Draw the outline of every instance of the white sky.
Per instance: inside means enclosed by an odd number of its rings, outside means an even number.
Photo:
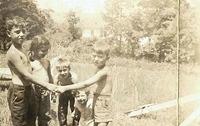
[[[74,10],[78,11],[82,13],[91,14],[98,14],[103,11],[104,11],[104,4],[105,0],[36,0],[37,3],[39,8],[44,9],[51,9],[55,12],[53,16],[52,14],[54,20],[57,22],[62,22],[64,18],[65,12],[67,12],[69,10]]]
[[[192,7],[199,7],[200,5],[200,0],[187,0],[190,4]]]
[[[56,12],[66,12],[66,10],[73,9],[78,9],[78,10],[90,13],[94,13],[98,11],[103,11],[104,9],[104,1],[106,0],[36,0],[40,8],[47,9],[51,9],[55,11]]]

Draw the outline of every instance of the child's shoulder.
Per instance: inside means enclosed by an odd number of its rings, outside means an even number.
[[[12,46],[11,44],[11,46],[8,50],[6,54],[7,58],[8,57],[16,52]]]
[[[50,65],[50,61],[46,58],[42,58],[44,59],[41,59],[41,63],[48,66]]]
[[[99,70],[98,72],[99,72],[102,73],[100,72],[104,73],[108,73],[110,70],[110,68],[106,66],[105,67]]]
[[[48,59],[44,58],[40,60],[41,63],[45,69],[48,69],[50,66],[50,61]]]
[[[78,75],[74,72],[70,72],[72,81],[73,83],[77,83],[78,81]]]
[[[25,57],[25,53],[24,55],[21,51],[21,54],[20,51],[19,51],[12,45],[8,50],[6,54],[7,61],[8,60],[9,60],[13,61],[18,59],[21,58]]]

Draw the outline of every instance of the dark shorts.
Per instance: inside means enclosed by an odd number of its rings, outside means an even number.
[[[70,108],[72,113],[74,111],[74,107],[75,99],[73,95],[72,96],[71,92],[67,91],[69,92],[65,92],[59,95],[58,111],[58,118],[60,126],[67,126],[67,121],[68,109],[68,105]]]
[[[37,86],[35,86],[35,90],[36,102],[36,112],[38,120],[38,126],[48,126],[50,119],[51,121],[50,110],[50,96],[48,91],[41,87]]]
[[[32,87],[33,86],[23,86],[12,84],[11,84],[8,90],[8,94],[7,101],[8,99],[9,108],[11,112],[11,117],[13,125],[14,126],[35,126],[36,116],[36,111],[35,96],[34,91]]]

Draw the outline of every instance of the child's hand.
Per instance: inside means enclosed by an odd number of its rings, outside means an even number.
[[[58,94],[54,92],[51,92],[51,101],[54,103],[56,103],[57,99],[57,96]]]
[[[57,86],[57,90],[56,88],[55,92],[60,93],[65,93],[63,92],[67,91],[67,86]]]
[[[75,116],[75,112],[74,110],[71,114],[71,117],[74,118]]]
[[[88,100],[86,106],[88,108],[92,109],[93,101],[93,99],[91,98],[89,99]]]
[[[49,84],[47,87],[48,90],[53,91],[53,92],[57,90],[57,86],[52,84]]]

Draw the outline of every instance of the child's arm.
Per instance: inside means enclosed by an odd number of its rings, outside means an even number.
[[[104,70],[101,70],[94,75],[90,78],[82,82],[76,83],[72,85],[64,86],[62,86],[58,88],[58,92],[61,92],[62,93],[68,90],[78,89],[83,88],[85,88],[92,85],[102,79],[102,78],[107,76],[107,69],[102,69]]]
[[[8,63],[9,61],[13,66],[14,64],[15,70],[16,68],[20,75],[21,75],[27,80],[28,80],[33,83],[37,85],[39,85],[46,88],[50,90],[55,90],[56,88],[56,86],[46,82],[42,82],[40,81],[34,76],[30,73],[28,72],[27,68],[25,68],[20,56],[18,55],[13,54],[11,53],[12,54],[7,54]],[[24,83],[25,85],[27,84],[25,83]]]
[[[54,84],[57,85],[58,85],[58,78],[59,74],[56,74],[53,80],[54,80]]]
[[[77,83],[78,81],[78,75],[76,73],[72,72],[70,72],[71,74],[72,81],[73,83]]]
[[[51,66],[49,61],[48,59],[48,64],[47,71],[49,78],[49,82],[52,83],[54,82],[53,79],[51,72]]]
[[[51,73],[51,69],[49,65],[48,71],[49,79],[49,83],[53,83],[53,78]]]

